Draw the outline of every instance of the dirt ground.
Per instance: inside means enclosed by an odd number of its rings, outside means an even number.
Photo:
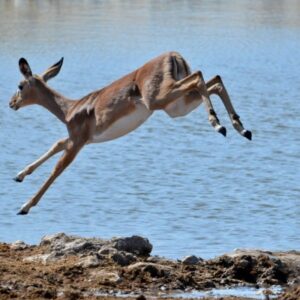
[[[124,299],[171,299],[174,292],[185,292],[193,290],[207,290],[220,287],[241,286],[267,287],[273,285],[280,285],[286,288],[290,283],[299,284],[300,264],[300,252],[276,253],[257,251],[236,253],[205,261],[194,256],[189,257],[181,261],[174,261],[150,255],[152,247],[148,240],[138,237],[133,237],[106,241],[98,239],[89,239],[58,234],[43,239],[39,245],[27,245],[21,242],[10,244],[0,243],[0,299],[117,299],[119,294]],[[300,300],[300,285],[292,290],[288,289],[285,295],[277,296],[282,300]],[[232,297],[218,299],[240,299]]]

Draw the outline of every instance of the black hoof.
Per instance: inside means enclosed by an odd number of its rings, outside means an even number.
[[[221,133],[225,138],[226,136],[226,132],[227,134],[226,128],[222,126],[219,130],[218,128],[218,132]]]
[[[28,214],[28,212],[21,210],[16,214],[19,215],[24,215]]]
[[[246,130],[243,132],[243,136],[247,138],[248,140],[252,140],[252,135],[251,131]]]
[[[22,180],[17,177],[13,178],[13,180],[17,182],[22,182],[24,180]]]

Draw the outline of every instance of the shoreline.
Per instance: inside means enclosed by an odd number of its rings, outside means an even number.
[[[0,299],[104,299],[138,299],[173,299],[181,296],[190,299],[199,299],[200,295],[208,297],[204,299],[220,299],[210,292],[216,290],[234,288],[251,288],[257,290],[257,294],[261,293],[263,297],[277,299],[291,300],[294,298],[283,298],[271,287],[280,286],[285,290],[294,285],[300,284],[300,251],[277,252],[254,250],[240,250],[211,259],[207,260],[191,255],[179,260],[174,260],[157,256],[151,256],[152,246],[148,239],[139,236],[135,236],[106,240],[99,238],[87,238],[59,233],[53,235],[45,236],[38,245],[28,245],[21,241],[13,243],[0,243]],[[222,299],[249,299],[246,297],[232,297],[223,294]]]

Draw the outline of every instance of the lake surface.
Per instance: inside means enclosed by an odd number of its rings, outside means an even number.
[[[0,198],[2,208],[0,212],[0,241],[10,242],[18,240],[36,244],[43,235],[59,232],[107,238],[137,234],[148,237],[154,246],[153,253],[177,259],[190,253],[206,258],[239,248],[261,248],[273,250],[300,249],[300,162],[299,158],[300,142],[300,4],[298,0],[234,1],[16,1],[1,0],[0,5],[0,63],[1,69],[0,92],[0,139],[1,143]],[[16,112],[8,108],[8,102],[21,78],[18,68],[18,59],[23,56],[29,60],[34,73],[40,73],[64,56],[65,60],[61,73],[48,84],[74,100],[113,81],[138,67],[148,60],[168,50],[177,50],[187,59],[193,70],[201,69],[206,80],[217,74],[221,75],[237,111],[246,128],[253,131],[253,141],[249,142],[232,128],[224,108],[216,96],[212,100],[221,122],[228,130],[227,139],[215,132],[208,123],[206,112],[202,106],[184,118],[171,119],[163,112],[157,112],[135,132],[114,141],[86,146],[68,169],[59,177],[35,208],[25,217],[15,215],[21,205],[34,194],[49,175],[59,156],[52,158],[19,184],[11,180],[17,173],[47,150],[57,140],[67,135],[64,125],[46,110],[38,106],[27,107]]]

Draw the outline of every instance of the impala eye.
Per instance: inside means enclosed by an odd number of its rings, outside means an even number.
[[[19,90],[22,90],[23,89],[23,85],[19,84],[21,85],[18,85]]]

